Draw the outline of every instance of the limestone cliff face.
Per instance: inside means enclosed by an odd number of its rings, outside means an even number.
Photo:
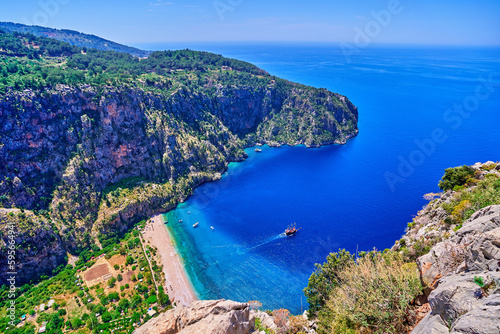
[[[196,334],[200,333],[209,334],[249,334],[254,332],[255,319],[250,313],[250,309],[248,304],[225,300],[210,300],[208,301],[195,301],[191,306],[187,307],[181,306],[175,309],[161,314],[157,317],[152,319],[133,332],[135,334]]]
[[[231,161],[242,161],[246,156],[242,148],[258,143],[316,146],[333,143],[342,143],[357,134],[357,109],[343,96],[321,89],[317,89],[270,78],[267,87],[207,85],[195,92],[185,87],[168,94],[156,93],[139,88],[124,88],[58,85],[45,91],[10,91],[0,101],[0,206],[24,208],[43,214],[50,213],[50,220],[60,241],[60,248],[73,252],[88,246],[100,236],[125,230],[139,218],[170,209],[190,195],[196,185],[219,178]]]
[[[4,282],[14,275],[16,284],[36,279],[41,275],[51,275],[53,269],[60,265],[66,265],[66,253],[56,229],[46,217],[33,215],[30,211],[23,211],[16,209],[0,209],[0,267],[6,268],[0,272],[0,281]],[[14,262],[13,268],[9,265],[11,260]],[[8,273],[13,271],[15,274]]]
[[[489,203],[492,199],[497,198],[500,185],[500,163],[488,162],[473,164],[474,176],[468,188],[437,194],[429,194],[434,198],[416,217],[403,237],[393,248],[405,252],[409,249],[417,259],[422,281],[427,288],[425,292],[431,310],[412,332],[413,334],[442,333],[500,333],[500,205],[488,205],[472,213],[469,218],[459,224],[456,220],[478,203]],[[488,182],[494,186],[487,186]]]

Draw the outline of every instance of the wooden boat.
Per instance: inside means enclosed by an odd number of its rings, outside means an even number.
[[[292,236],[296,234],[300,228],[297,229],[296,227],[296,223],[292,224],[294,225],[289,225],[285,231],[284,234],[287,236]]]
[[[195,228],[199,226],[199,222],[198,222],[194,224],[193,223],[193,228]]]

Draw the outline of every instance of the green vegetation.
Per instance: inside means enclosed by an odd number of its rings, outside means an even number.
[[[28,88],[37,90],[58,84],[90,84],[95,86],[112,85],[118,87],[128,86],[133,87],[139,85],[148,90],[171,93],[182,86],[197,91],[211,76],[228,85],[257,85],[265,88],[269,80],[260,80],[259,76],[269,76],[266,72],[249,63],[206,52],[198,52],[189,50],[154,52],[146,59],[140,59],[129,54],[95,49],[83,49],[51,38],[39,37],[25,33],[10,33],[0,30],[0,94],[4,94],[9,86],[19,91]],[[225,73],[220,72],[221,67],[226,69]],[[210,92],[216,93],[215,86]]]
[[[114,333],[131,333],[134,329],[133,324],[142,323],[148,320],[147,310],[152,306],[159,310],[165,310],[171,308],[169,298],[161,285],[158,291],[158,298],[154,289],[150,289],[152,275],[156,275],[156,280],[161,281],[161,277],[156,273],[151,272],[148,265],[144,265],[144,278],[149,282],[139,283],[133,285],[125,284],[113,277],[109,281],[87,288],[81,274],[96,262],[84,256],[95,256],[108,252],[112,256],[124,256],[119,252],[132,252],[131,258],[140,262],[147,262],[141,246],[135,243],[135,237],[133,231],[126,234],[120,242],[108,245],[105,249],[94,253],[91,249],[79,258],[74,267],[70,265],[61,268],[55,276],[47,278],[38,284],[26,284],[17,291],[15,302],[16,308],[14,324],[20,324],[22,314],[27,316],[23,326],[15,329],[9,324],[10,319],[5,316],[10,302],[8,286],[4,284],[0,289],[0,332],[17,333],[34,333],[34,322],[39,326],[46,321],[47,333],[74,332],[80,331],[85,329],[85,333],[113,330]],[[132,248],[122,246],[134,240]],[[38,307],[43,303],[45,307],[43,313]],[[48,303],[51,299],[56,301],[48,308]],[[121,285],[119,291],[113,287],[117,284]],[[155,258],[150,258],[156,268]],[[126,270],[130,270],[130,265],[125,264]],[[138,224],[143,225],[144,221]]]
[[[116,43],[96,36],[65,29],[56,29],[38,26],[26,25],[8,22],[0,22],[0,28],[9,32],[28,33],[38,36],[50,36],[55,39],[69,44],[78,46],[84,49],[91,48],[107,51],[112,51],[123,52],[142,57],[147,56],[149,52]]]
[[[405,321],[409,311],[409,304],[422,290],[420,279],[416,264],[405,262],[400,254],[390,251],[382,252],[372,251],[355,260],[350,254],[345,251],[339,254],[331,254],[327,263],[320,267],[311,277],[306,293],[308,293],[308,301],[317,303],[315,309],[318,315],[319,333],[356,333],[363,332],[386,333],[401,333],[407,330]],[[325,304],[319,307],[314,291],[324,291],[327,290],[327,300]],[[328,275],[323,274],[327,270],[329,271]]]
[[[319,310],[326,305],[326,303],[330,297],[332,290],[339,284],[339,274],[345,267],[354,263],[354,255],[352,255],[346,250],[343,249],[338,252],[331,253],[327,258],[324,264],[316,264],[316,271],[309,277],[308,286],[304,289],[304,293],[307,298],[309,306],[308,314],[310,318],[314,318]]]
[[[439,188],[445,191],[448,190],[452,190],[456,187],[460,187],[465,185],[474,175],[474,170],[470,166],[464,165],[464,166],[445,169],[445,173],[442,179],[439,183]]]
[[[466,187],[456,190],[450,201],[442,203],[441,206],[448,212],[449,216],[448,222],[456,224],[459,226],[466,220],[470,218],[473,213],[480,209],[490,205],[500,204],[500,178],[494,174],[487,174],[483,180],[475,180],[474,187]]]
[[[482,288],[486,285],[485,284],[483,278],[479,276],[474,276],[474,282],[479,286]]]

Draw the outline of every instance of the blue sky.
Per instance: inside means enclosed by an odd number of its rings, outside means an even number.
[[[70,29],[93,34],[125,44],[134,45],[141,43],[228,41],[268,41],[363,42],[363,32],[371,42],[382,43],[476,45],[500,45],[500,0],[389,0],[383,1],[373,0],[203,0],[9,0],[0,0],[0,20]]]

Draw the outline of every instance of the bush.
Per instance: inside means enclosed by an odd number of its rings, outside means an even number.
[[[102,314],[101,318],[104,323],[106,323],[112,320],[112,318],[111,314],[107,311],[105,312],[103,313],[105,314]]]
[[[307,300],[309,307],[308,313],[310,318],[313,318],[322,307],[326,304],[331,292],[338,282],[339,277],[338,276],[339,272],[346,266],[354,263],[354,256],[345,250],[339,250],[339,253],[332,253],[327,257],[327,261],[322,265],[316,264],[316,271],[309,277],[308,286],[304,289],[304,293],[307,298]]]
[[[445,191],[454,189],[455,186],[462,186],[466,184],[468,179],[474,176],[474,169],[466,165],[463,166],[445,169],[445,173],[438,185],[440,189]]]
[[[364,257],[338,271],[339,284],[332,291],[326,306],[319,312],[319,324],[321,331],[329,333],[353,333],[356,328],[363,327],[375,333],[402,333],[408,331],[405,327],[405,318],[408,314],[409,304],[420,292],[422,288],[416,264],[404,262],[400,254],[393,252],[387,252],[383,254],[379,252],[370,252]]]

